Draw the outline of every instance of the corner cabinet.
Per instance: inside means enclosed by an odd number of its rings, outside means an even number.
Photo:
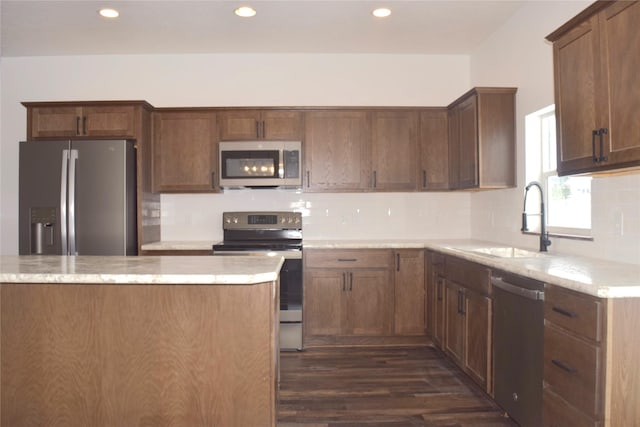
[[[558,162],[558,175],[566,175],[640,166],[640,122],[637,117],[640,106],[640,22],[640,1],[598,1],[546,38],[553,43]]]
[[[231,109],[219,111],[219,118],[220,140],[224,141],[237,140],[300,140],[302,137],[302,115],[301,111],[287,110],[265,109]]]
[[[474,88],[448,106],[449,148],[449,188],[453,190],[502,188],[515,187],[516,179],[515,88]]]
[[[217,161],[216,114],[210,111],[190,109],[186,111],[178,111],[164,110],[155,112],[153,118],[154,129],[153,144],[153,180],[155,192],[218,192]]]

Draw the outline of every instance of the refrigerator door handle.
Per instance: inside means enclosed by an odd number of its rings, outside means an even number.
[[[75,211],[76,169],[76,163],[79,157],[77,149],[70,149],[69,168],[69,242],[69,255],[77,255],[75,225]]]
[[[67,195],[68,173],[68,167],[69,149],[63,149],[62,152],[61,175],[60,182],[60,210],[61,250],[61,254],[65,255],[68,253],[67,226],[68,219],[67,216]]]

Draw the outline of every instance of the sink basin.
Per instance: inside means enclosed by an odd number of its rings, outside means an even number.
[[[489,256],[503,258],[533,258],[546,256],[545,253],[531,251],[517,248],[513,247],[487,247],[483,248],[479,248],[473,249],[470,251],[480,255],[484,255]]]

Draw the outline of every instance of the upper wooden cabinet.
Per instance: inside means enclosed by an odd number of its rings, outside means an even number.
[[[372,175],[371,188],[376,191],[413,191],[417,188],[418,146],[418,114],[414,111],[389,110],[372,112],[371,161],[371,171]]]
[[[135,117],[135,105],[130,105],[87,105],[80,104],[74,105],[46,105],[38,106],[28,103],[23,104],[28,107],[28,139],[92,137],[136,138]]]
[[[553,42],[554,61],[555,99],[557,122],[558,175],[566,175],[635,166],[640,165],[640,122],[637,117],[640,106],[640,22],[640,3],[635,1],[597,2],[546,38]]]
[[[304,191],[364,191],[368,186],[368,164],[369,160],[368,145],[370,131],[368,114],[363,111],[347,110],[307,111],[304,118],[305,126],[304,148],[305,164]]]
[[[420,165],[419,188],[422,190],[448,190],[449,186],[449,179],[448,124],[447,109],[443,108],[435,108],[420,112],[420,157],[421,161]]]
[[[216,113],[209,111],[189,110],[187,111],[161,111],[154,113],[153,160],[153,180],[155,192],[218,192],[217,162]]]
[[[514,187],[516,183],[515,132],[515,88],[474,88],[449,106],[449,189],[482,189]]]
[[[224,141],[233,140],[300,140],[302,136],[302,114],[300,111],[284,110],[258,110],[241,109],[237,110],[224,110],[219,113],[220,140]]]

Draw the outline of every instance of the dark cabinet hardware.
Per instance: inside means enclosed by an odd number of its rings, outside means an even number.
[[[265,138],[266,138],[266,125],[265,121],[262,121],[262,137]]]
[[[215,172],[211,172],[211,188],[214,189],[215,189],[216,185],[215,176]]]
[[[308,170],[306,173],[307,183],[307,187],[310,187],[310,173]]]
[[[423,188],[426,188],[427,186],[427,181],[426,170],[423,170],[423,174],[422,172],[423,178]]]
[[[377,186],[377,172],[375,171],[373,171],[373,188],[376,188]]]
[[[592,133],[592,149],[593,161],[597,163],[598,161],[599,163],[599,159],[596,153],[596,135],[597,137],[599,133],[598,130],[593,130]]]
[[[80,117],[76,117],[76,135],[80,135]]]
[[[577,316],[576,314],[572,312],[559,307],[555,307],[555,305],[552,309],[552,311],[553,311],[567,317],[572,318],[576,318]]]
[[[349,291],[352,291],[353,287],[353,273],[349,273],[350,279],[350,284]]]
[[[82,121],[82,131],[85,136],[87,134],[87,130],[86,125],[87,120],[86,116],[83,116]]]
[[[552,359],[551,362],[556,366],[562,370],[570,374],[576,374],[577,370],[574,368],[561,361],[556,359]]]
[[[599,128],[600,144],[600,154],[599,161],[602,162],[608,161],[608,157],[604,156],[604,135],[608,134],[608,129],[606,128],[601,128],[600,130]]]
[[[396,257],[397,271],[400,271],[400,254],[398,253],[397,252]]]
[[[338,258],[338,261],[341,262],[355,262],[359,259],[355,258]]]
[[[592,148],[593,160],[595,163],[604,162],[608,161],[608,157],[604,155],[604,135],[608,135],[608,128],[600,128],[592,131]],[[599,138],[599,156],[596,152],[596,136],[600,137]]]
[[[346,273],[343,273],[342,276],[343,291],[346,291]]]
[[[256,121],[255,124],[256,138],[259,138],[260,136],[260,122]]]

